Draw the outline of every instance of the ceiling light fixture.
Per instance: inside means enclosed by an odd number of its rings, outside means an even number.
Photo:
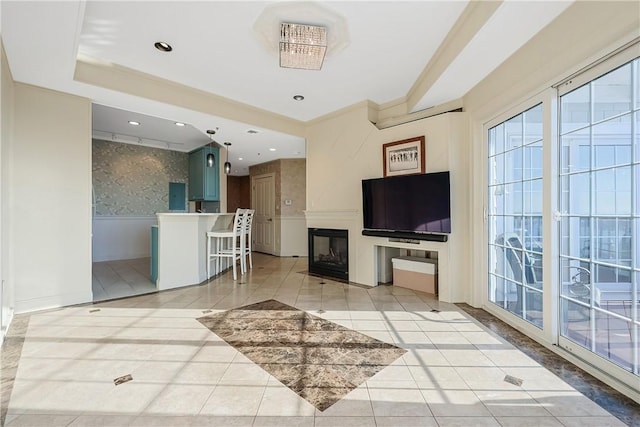
[[[170,52],[173,50],[172,46],[165,42],[156,42],[155,44],[154,42],[154,47],[159,50],[163,52]]]
[[[269,148],[269,151],[273,152],[277,150],[274,148]]]
[[[206,156],[206,166],[209,167],[214,167],[215,165],[215,155],[211,152],[209,152]],[[209,146],[212,146],[215,142],[213,139],[213,135],[217,132],[214,130],[207,130],[206,132],[209,136],[210,138],[210,142]]]
[[[135,126],[139,126],[140,124],[139,122],[135,121],[131,121],[133,120],[127,122],[130,123],[128,124]]]
[[[334,57],[342,52],[350,43],[349,31],[346,18],[328,5],[333,2],[322,2],[300,1],[284,1],[280,2],[272,2],[264,7],[262,12],[256,19],[253,25],[253,30],[259,42],[270,55],[280,55],[282,36],[281,31],[283,22],[295,22],[314,25],[322,26],[326,35],[326,51],[324,58]]]
[[[175,122],[174,124],[179,127],[183,127],[186,125],[183,123],[179,122]]]
[[[302,101],[306,98],[302,95],[294,95],[293,98],[294,100],[298,101]]]
[[[229,142],[224,142],[225,147],[226,145],[226,150],[227,160],[224,164],[224,172],[225,174],[229,174],[231,171],[231,164],[228,160],[229,152],[228,154],[229,146],[233,145]]]
[[[280,56],[280,67],[311,70],[320,70],[327,50],[327,36],[326,27],[291,23],[281,23],[279,48]]]

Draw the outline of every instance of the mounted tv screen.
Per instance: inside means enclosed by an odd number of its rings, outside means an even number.
[[[450,186],[449,171],[414,175],[406,175],[383,178],[362,180],[363,206],[363,220],[365,230],[372,230],[419,233],[451,233],[450,206]]]

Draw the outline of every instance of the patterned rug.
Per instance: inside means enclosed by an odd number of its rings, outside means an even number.
[[[405,350],[315,316],[275,300],[268,300],[262,302],[199,318],[201,323],[251,360],[318,409],[324,411],[354,389],[404,354]]]

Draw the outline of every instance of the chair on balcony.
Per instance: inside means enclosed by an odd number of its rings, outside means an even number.
[[[533,285],[539,281],[534,268],[535,260],[527,254],[518,235],[514,233],[504,233],[496,238],[496,244],[501,245],[505,247],[507,261],[512,272],[514,280],[522,283],[523,275],[527,284]]]
[[[513,280],[518,283],[524,283],[536,288],[541,288],[541,280],[536,276],[535,263],[535,259],[530,256],[525,249],[518,234],[514,233],[505,233],[498,236],[495,241],[498,246],[499,253],[498,260],[502,260],[501,252],[503,251],[508,265],[511,271]],[[515,312],[520,314],[522,310],[523,292],[523,288],[512,283],[505,291],[504,297],[506,301],[515,302]],[[527,310],[537,310],[541,311],[541,307],[532,307],[529,300]]]
[[[577,271],[570,277],[570,282],[567,286],[567,291],[569,296],[579,299],[587,299],[591,297],[591,272],[586,268],[578,266],[568,266],[568,268]]]
[[[505,257],[515,282],[523,283],[542,290],[541,278],[537,277],[534,259],[528,254],[521,241],[519,235],[512,233],[505,233],[496,239],[496,243],[504,247]],[[564,295],[581,302],[588,304],[591,297],[591,274],[588,269],[578,266],[569,266],[569,270],[574,270],[570,278],[570,282],[563,285]],[[504,297],[508,301],[515,302],[515,312],[520,313],[522,304],[523,290],[521,286],[511,285]],[[588,317],[588,309],[583,310],[581,306],[576,306],[572,309],[571,319],[583,320]],[[541,310],[541,307],[532,306],[528,298],[527,303],[527,310]],[[596,296],[595,304],[599,304],[599,295]]]

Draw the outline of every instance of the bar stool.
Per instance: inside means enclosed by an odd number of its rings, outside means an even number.
[[[234,281],[237,280],[236,261],[240,260],[242,270],[242,256],[241,245],[244,229],[244,214],[245,210],[238,208],[236,212],[231,230],[227,230],[211,231],[207,232],[207,278],[211,278],[210,271],[210,266],[212,259],[216,259],[216,273],[220,273],[221,269],[221,260],[225,258],[229,259],[232,264]],[[215,251],[212,251],[214,241],[215,239]]]
[[[241,239],[241,249],[242,257],[241,264],[243,268],[243,272],[246,273],[247,271],[247,255],[249,260],[249,268],[253,269],[252,268],[252,223],[255,212],[255,210],[251,209],[246,209],[244,216],[244,225],[243,230],[244,234]]]

